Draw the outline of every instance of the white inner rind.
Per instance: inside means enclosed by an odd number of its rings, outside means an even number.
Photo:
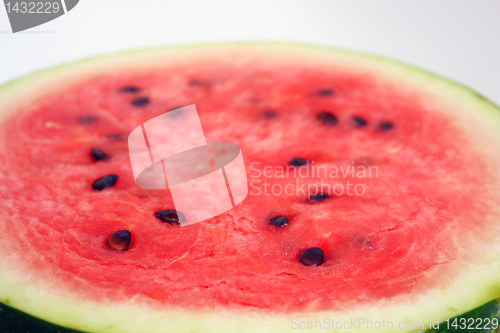
[[[2,237],[3,224],[12,223],[0,212],[0,301],[33,315],[57,324],[91,332],[173,332],[296,332],[295,323],[328,319],[343,322],[364,318],[375,322],[390,321],[395,325],[392,330],[377,329],[376,332],[415,332],[423,328],[400,329],[399,322],[423,322],[428,329],[430,321],[443,321],[475,308],[500,296],[500,211],[495,211],[484,222],[484,231],[467,252],[457,254],[457,260],[443,268],[448,274],[443,275],[441,286],[420,294],[402,295],[367,304],[345,305],[345,310],[308,313],[272,313],[256,310],[233,310],[221,308],[193,311],[171,308],[140,296],[134,297],[126,303],[104,303],[81,298],[84,292],[70,289],[63,290],[57,281],[51,281],[49,277],[28,271],[20,258],[10,250],[9,240]],[[332,49],[286,44],[255,44],[251,43],[164,48],[131,52],[91,59],[39,72],[11,82],[0,88],[0,124],[22,107],[44,95],[59,90],[61,86],[69,87],[95,75],[111,74],[132,69],[168,67],[213,59],[219,62],[225,58],[247,63],[270,58],[280,59],[287,64],[314,62],[326,68],[330,67],[354,73],[371,73],[378,79],[397,84],[404,91],[416,91],[425,98],[428,108],[447,112],[454,117],[456,124],[470,139],[471,143],[484,158],[488,166],[484,172],[494,177],[499,174],[500,160],[500,109],[469,90],[454,83],[408,66],[380,58]],[[484,190],[490,192],[492,203],[500,203],[500,182],[498,178]],[[374,332],[369,328],[334,329],[329,332]],[[435,266],[428,273],[439,279],[441,266]]]

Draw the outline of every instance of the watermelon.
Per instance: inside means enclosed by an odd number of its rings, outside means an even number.
[[[500,110],[475,92],[424,71],[378,57],[320,47],[270,43],[250,43],[159,48],[104,56],[42,71],[11,82],[0,88],[0,303],[0,332],[62,332],[63,328],[88,332],[292,332],[304,329],[353,332],[466,331],[465,325],[491,333],[498,329],[500,286],[500,114]],[[232,209],[204,221],[183,226],[183,220],[189,221],[189,212],[176,210],[170,189],[148,189],[137,186],[132,171],[127,138],[132,131],[154,117],[195,104],[207,142],[230,142],[240,146],[246,170],[249,195]]]

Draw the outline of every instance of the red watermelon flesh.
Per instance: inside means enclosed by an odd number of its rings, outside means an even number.
[[[465,101],[454,100],[445,83],[392,73],[355,57],[332,52],[331,59],[321,54],[331,51],[289,49],[276,47],[227,46],[175,51],[184,56],[170,59],[167,51],[149,51],[158,61],[149,64],[139,54],[99,60],[79,66],[84,69],[46,79],[46,86],[26,87],[25,99],[4,98],[11,111],[5,118],[0,136],[1,253],[6,254],[3,267],[15,267],[15,274],[32,278],[47,292],[103,303],[124,304],[137,299],[158,311],[204,311],[217,310],[273,314],[324,312],[355,312],[359,309],[422,304],[420,298],[456,285],[473,285],[468,279],[479,273],[486,286],[464,304],[463,311],[500,295],[500,279],[491,277],[500,271],[498,248],[498,158],[484,142],[498,135],[491,127],[497,126],[500,118],[470,108],[490,107],[471,94]],[[127,146],[127,135],[140,124],[166,111],[195,103],[208,142],[234,142],[241,147],[250,188],[247,198],[232,210],[211,219],[185,227],[161,222],[154,213],[162,209],[175,209],[169,190],[144,190],[134,183]],[[109,236],[120,230],[129,230],[132,239],[126,251],[115,251],[106,244]],[[298,259],[303,250],[318,246],[324,253],[323,264],[308,267]],[[91,188],[94,181],[111,173],[119,176],[115,185],[99,191]],[[269,222],[280,215],[288,220],[286,226],[276,227]],[[471,272],[474,267],[491,267],[491,272]],[[93,148],[104,154],[102,159],[90,156]],[[498,260],[492,265],[481,262],[492,255]],[[314,194],[330,194],[321,200],[310,200]],[[467,299],[467,289],[459,297]],[[283,52],[293,55],[284,59]]]

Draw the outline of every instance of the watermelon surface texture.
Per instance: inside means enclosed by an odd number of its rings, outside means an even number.
[[[326,48],[287,44],[253,43],[159,48],[99,57],[42,71],[5,84],[0,90],[0,303],[0,332],[17,332],[19,321],[44,320],[39,332],[60,331],[60,327],[87,332],[274,332],[295,332],[313,329],[326,332],[416,332],[428,329],[431,323],[441,322],[440,332],[498,331],[500,280],[500,110],[479,95],[459,85],[420,70],[382,58]],[[138,188],[133,178],[127,144],[128,133],[146,121],[167,111],[195,104],[208,142],[232,142],[241,146],[250,191],[246,199],[234,208],[206,221],[181,227],[170,210],[175,209],[170,191]],[[447,326],[445,321],[465,313],[476,329]]]

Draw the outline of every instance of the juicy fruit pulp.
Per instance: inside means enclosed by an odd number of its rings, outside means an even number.
[[[396,305],[430,293],[459,276],[459,270],[475,253],[475,243],[492,244],[492,234],[484,232],[494,226],[497,179],[491,168],[496,164],[470,140],[457,118],[434,96],[362,70],[354,70],[341,62],[325,66],[320,62],[284,61],[278,57],[240,53],[231,61],[231,48],[220,58],[173,62],[75,78],[69,86],[49,93],[17,108],[16,115],[3,124],[0,195],[5,207],[2,239],[7,239],[12,258],[22,259],[21,271],[36,271],[48,282],[97,302],[125,303],[137,297],[155,302],[154,309],[201,311],[212,308],[285,314],[324,311],[350,311],[393,300]],[[171,221],[174,207],[169,191],[147,190],[136,187],[130,167],[126,139],[129,132],[143,122],[169,110],[196,103],[207,141],[236,142],[242,149],[250,186],[248,198],[234,209],[213,219],[183,228]],[[278,216],[287,220],[278,227],[269,221]],[[112,237],[123,230],[130,237]],[[500,297],[496,290],[486,297]]]
[[[139,293],[163,302],[186,306],[231,304],[270,308],[276,311],[299,310],[314,302],[317,309],[330,309],[336,300],[347,301],[363,295],[366,301],[432,287],[435,282],[421,273],[455,259],[457,245],[447,241],[450,233],[458,233],[454,216],[461,215],[464,223],[480,224],[486,213],[480,191],[487,181],[480,172],[483,162],[445,117],[428,113],[419,100],[389,86],[354,75],[300,66],[286,69],[285,79],[278,64],[255,64],[244,69],[228,63],[211,63],[125,74],[120,77],[97,76],[60,93],[45,97],[6,125],[3,136],[11,142],[5,148],[6,155],[19,156],[6,164],[12,186],[4,196],[16,201],[11,213],[30,234],[29,240],[34,252],[50,257],[58,252],[57,261],[47,263],[54,274],[70,273],[96,288],[89,291],[92,297],[99,297],[106,285],[125,285],[123,294],[113,297],[130,297]],[[118,133],[126,135],[137,125],[176,106],[193,103],[197,105],[206,136],[211,141],[235,142],[242,147],[250,182],[250,196],[242,205],[227,213],[187,229],[159,223],[155,212],[174,207],[168,191],[138,189],[132,178],[126,141],[110,140],[107,135]],[[132,233],[133,243],[126,253],[114,254],[101,244],[112,234],[124,228]],[[325,262],[321,267],[304,269],[297,258],[303,250],[316,246],[325,251]],[[288,165],[296,156],[303,156],[310,162],[308,177],[295,177]],[[289,219],[289,224],[283,231],[268,227],[266,216],[279,213]],[[96,162],[88,158],[93,146],[107,151],[110,159]],[[362,116],[369,123],[363,128],[355,127],[349,119]],[[381,132],[378,127],[389,120],[396,125],[390,131]],[[122,88],[132,84],[141,91],[124,94]],[[271,119],[263,119],[262,112],[272,109],[277,115]],[[25,243],[25,235],[19,232],[19,224],[12,236]],[[463,178],[469,181],[468,191],[461,190]],[[196,300],[183,295],[191,293],[198,288]],[[329,194],[313,192],[330,186]],[[478,194],[473,203],[468,199],[471,192]],[[280,167],[290,171],[280,178]],[[342,167],[347,175],[333,173]],[[440,137],[439,143],[427,138]],[[326,88],[336,94],[325,95]],[[143,283],[144,275],[152,282]]]

